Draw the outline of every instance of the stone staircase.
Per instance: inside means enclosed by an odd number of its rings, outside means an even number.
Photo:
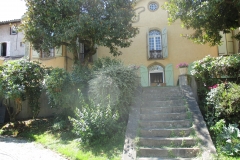
[[[130,114],[124,149],[123,156],[122,160],[157,160],[168,159],[183,160],[198,159],[203,152],[200,146],[199,139],[197,136],[198,134],[195,127],[194,113],[189,107],[188,102],[180,88],[181,87],[147,87],[142,89],[141,94],[138,94],[138,98],[132,113]]]

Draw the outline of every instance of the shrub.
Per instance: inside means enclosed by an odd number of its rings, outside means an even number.
[[[10,115],[10,119],[13,121],[17,115],[21,112],[22,108],[21,102],[27,99],[28,99],[28,104],[32,111],[33,117],[34,118],[37,116],[40,110],[40,106],[38,101],[41,95],[43,78],[45,73],[44,68],[41,67],[40,63],[36,62],[30,62],[24,59],[19,60],[9,61],[3,64],[3,65],[0,69],[0,89],[1,95],[3,95],[6,100],[6,103],[7,109]],[[10,100],[13,100],[15,104],[15,108],[13,114],[10,110]]]
[[[89,82],[89,95],[88,99],[84,100],[82,93],[80,95],[78,106],[75,113],[76,114],[75,118],[70,118],[71,122],[73,123],[74,131],[77,135],[79,135],[83,143],[91,144],[95,141],[100,139],[102,140],[106,140],[113,136],[117,132],[124,127],[121,125],[126,123],[128,119],[128,115],[133,96],[136,88],[138,84],[138,78],[135,72],[136,67],[129,67],[123,66],[123,63],[119,61],[108,59],[110,58],[105,58],[97,61],[97,63],[93,64],[94,68],[93,77]],[[99,68],[95,67],[99,65]]]
[[[228,128],[225,124],[225,122],[222,118],[222,120],[218,121],[215,125],[210,128],[214,133],[215,136],[217,149],[224,153],[224,154],[232,156],[240,156],[240,132],[236,124],[229,124]]]
[[[118,130],[120,126],[118,122],[119,118],[119,116],[118,112],[113,112],[111,106],[109,105],[104,106],[100,105],[94,105],[96,104],[90,102],[86,103],[83,97],[81,92],[79,90],[79,97],[81,108],[76,108],[75,114],[77,118],[69,118],[73,125],[74,129],[74,133],[80,136],[81,142],[85,144],[91,145],[92,144],[96,141],[100,139],[103,139],[102,143],[107,142],[108,138],[114,135]]]
[[[208,108],[210,108],[210,112],[212,112],[214,117],[216,120],[217,121],[220,119],[224,119],[229,123],[239,123],[240,125],[240,119],[238,115],[239,115],[240,111],[240,86],[234,83],[229,83],[223,83],[211,89],[211,90],[208,94],[206,100],[207,100]]]
[[[63,107],[61,108],[68,107],[66,108],[70,107],[69,102],[71,98],[69,97],[71,94],[71,90],[72,86],[71,85],[69,73],[63,69],[59,68],[53,68],[49,71],[51,72],[45,76],[45,82],[46,94],[47,94],[50,106],[54,108],[55,107]]]
[[[103,104],[107,105],[109,102],[113,109],[114,109],[119,112],[120,116],[122,120],[127,120],[128,113],[132,99],[134,95],[135,90],[138,84],[138,79],[137,75],[135,71],[136,70],[131,67],[127,67],[122,64],[123,63],[118,62],[118,63],[101,68],[93,73],[94,78],[89,81],[89,95],[90,97],[96,105],[100,103]]]
[[[116,59],[112,59],[109,57],[103,57],[105,58],[100,58],[95,61],[94,62],[92,66],[92,70],[95,71],[99,70],[103,68],[107,68],[112,66],[123,65],[122,61]]]

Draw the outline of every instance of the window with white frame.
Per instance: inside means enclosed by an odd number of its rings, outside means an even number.
[[[162,58],[162,54],[161,53],[162,49],[161,40],[161,32],[157,30],[151,30],[149,33],[149,45],[150,59]]]
[[[167,38],[167,29],[165,28],[161,31],[156,29],[150,30],[149,30],[147,34],[148,34],[148,59],[163,59],[167,57],[168,55]]]
[[[49,52],[42,52],[41,58],[46,58],[55,57],[55,50],[56,49],[52,48],[47,51]]]

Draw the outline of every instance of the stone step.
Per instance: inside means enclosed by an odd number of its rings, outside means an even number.
[[[160,120],[180,120],[189,119],[188,114],[186,113],[159,113],[157,114],[141,114],[140,116],[140,120],[151,120],[155,121]]]
[[[141,113],[147,114],[151,114],[164,113],[185,113],[187,111],[187,107],[182,105],[183,106],[179,106],[163,107],[142,107],[140,110]]]
[[[142,129],[150,129],[165,128],[184,128],[191,127],[192,124],[190,120],[180,120],[176,121],[140,121],[139,124]]]
[[[139,133],[139,136],[144,137],[186,137],[191,135],[191,132],[192,134],[194,130],[191,128],[181,128],[175,129],[175,128],[173,129],[141,129]]]
[[[182,106],[186,105],[186,102],[185,101],[181,99],[182,100],[175,100],[159,101],[143,101],[142,104],[143,107],[169,107],[178,106]]]
[[[172,146],[177,147],[192,147],[196,145],[196,141],[192,138],[191,137],[173,138],[150,138],[140,137],[139,140],[138,144],[139,146],[148,147],[168,147]]]
[[[181,93],[180,89],[178,88],[180,87],[144,87],[142,90],[143,93],[160,93],[158,94],[165,93]]]
[[[154,148],[140,147],[137,154],[138,157],[150,157],[167,158],[177,158],[175,157],[184,158],[192,158],[197,156],[200,151],[200,149],[198,148]]]
[[[143,101],[161,101],[176,100],[182,100],[184,97],[182,95],[176,96],[174,96],[170,95],[172,96],[164,95],[165,96],[161,95],[156,95],[158,96],[150,95],[143,95],[145,96],[141,96],[143,97]]]

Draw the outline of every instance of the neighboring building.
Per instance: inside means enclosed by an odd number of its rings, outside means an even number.
[[[16,28],[20,25],[21,20],[20,19],[16,19],[14,20],[4,21],[0,21],[0,64],[6,59],[13,59],[21,57],[23,57],[25,53],[25,45],[23,41],[24,35],[22,32],[17,32]]]
[[[180,34],[186,35],[191,31],[181,28],[181,22],[177,21],[171,25],[168,25],[168,12],[164,10],[160,7],[167,1],[165,0],[139,0],[135,8],[136,14],[137,15],[133,20],[133,26],[138,27],[140,32],[136,37],[132,39],[133,41],[132,45],[128,48],[121,49],[123,55],[119,56],[118,58],[123,60],[125,64],[134,64],[140,66],[140,70],[141,82],[142,86],[170,86],[177,85],[177,83],[179,72],[175,65],[184,62],[190,64],[189,69],[191,71],[191,63],[196,60],[199,60],[203,58],[208,55],[215,57],[219,55],[217,46],[211,47],[208,45],[203,45],[195,44],[189,40],[180,36]],[[225,42],[221,48],[225,49],[228,47],[229,54],[237,53],[237,47],[234,48],[232,47],[234,42],[229,42],[226,44]],[[97,57],[110,56],[109,49],[102,47],[98,47]],[[224,52],[224,56],[228,53]],[[226,38],[229,38],[228,34]]]

